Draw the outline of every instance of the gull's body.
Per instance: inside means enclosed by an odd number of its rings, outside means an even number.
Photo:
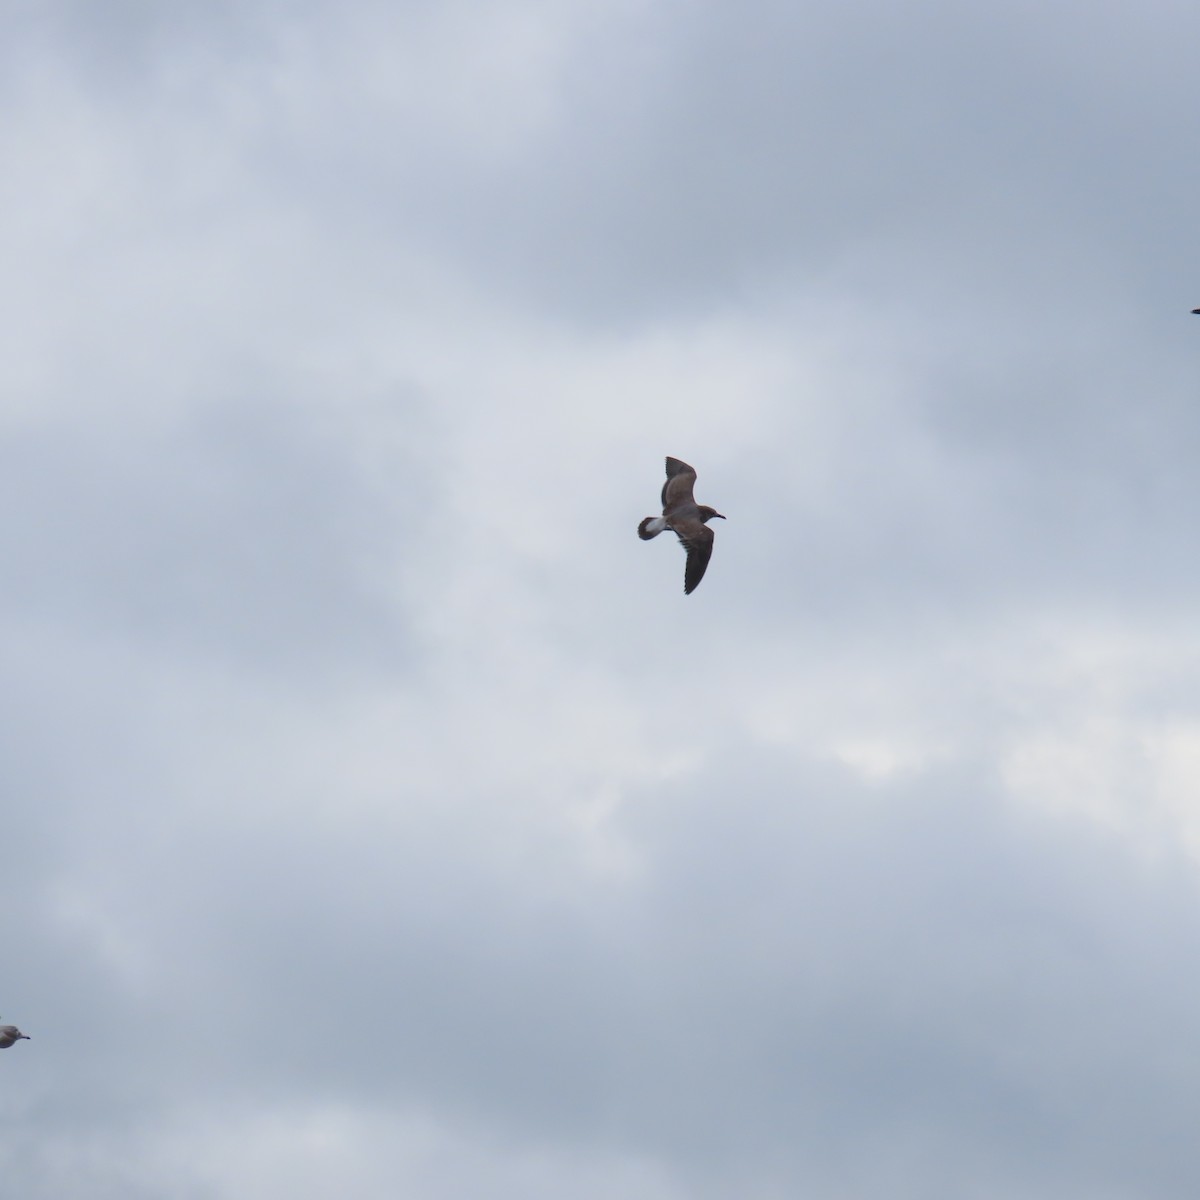
[[[0,1049],[10,1047],[15,1044],[18,1040],[30,1040],[28,1035],[23,1034],[15,1025],[0,1025]]]
[[[697,587],[703,577],[712,554],[714,535],[706,523],[714,518],[726,519],[712,507],[697,504],[693,495],[696,473],[692,467],[678,459],[666,457],[667,480],[662,489],[663,512],[661,517],[647,517],[639,524],[638,533],[643,540],[649,540],[668,528],[676,534],[687,553],[684,592],[689,594]]]

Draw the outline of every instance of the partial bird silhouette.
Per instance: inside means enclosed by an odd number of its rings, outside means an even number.
[[[673,457],[665,459],[667,480],[662,489],[663,512],[661,517],[647,517],[638,525],[638,535],[648,541],[668,528],[675,533],[687,552],[684,581],[684,594],[691,594],[703,578],[712,554],[715,533],[707,527],[707,522],[714,518],[726,519],[723,515],[707,505],[697,505],[693,495],[696,473],[691,466]]]
[[[20,1040],[32,1040],[13,1025],[0,1025],[0,1049],[6,1048],[10,1047]]]

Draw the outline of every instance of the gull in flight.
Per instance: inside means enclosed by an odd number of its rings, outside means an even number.
[[[30,1040],[28,1035],[23,1034],[15,1025],[0,1025],[0,1049],[6,1048],[10,1047],[20,1040]]]
[[[726,519],[723,515],[707,505],[697,505],[693,495],[696,473],[693,468],[679,459],[666,457],[667,480],[662,489],[663,512],[661,517],[647,517],[638,525],[638,534],[645,541],[668,529],[675,533],[687,554],[684,581],[684,593],[690,595],[702,580],[712,554],[714,534],[706,525],[713,518]]]

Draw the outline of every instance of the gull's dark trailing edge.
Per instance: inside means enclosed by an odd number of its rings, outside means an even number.
[[[687,552],[684,592],[688,595],[697,587],[703,577],[711,557],[714,539],[713,531],[707,528],[707,522],[714,518],[725,519],[723,515],[707,505],[697,505],[693,495],[696,473],[692,467],[678,459],[666,457],[667,480],[662,489],[663,512],[661,517],[647,517],[638,525],[638,534],[645,541],[668,529],[675,533]]]

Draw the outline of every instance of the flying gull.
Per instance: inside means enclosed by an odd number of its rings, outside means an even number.
[[[714,518],[725,519],[723,515],[707,505],[697,505],[693,495],[696,473],[692,467],[678,459],[666,457],[667,480],[662,489],[663,512],[661,517],[647,517],[638,525],[638,534],[644,540],[650,540],[668,528],[675,533],[687,552],[684,593],[689,595],[702,580],[712,554],[714,535],[706,523]]]
[[[15,1025],[0,1025],[0,1049],[11,1047],[19,1040],[30,1040],[28,1035],[23,1034]]]

